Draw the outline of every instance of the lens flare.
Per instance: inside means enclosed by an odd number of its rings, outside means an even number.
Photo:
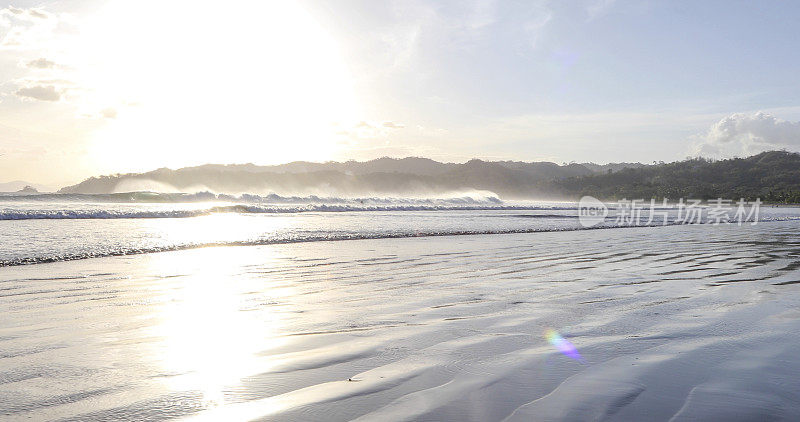
[[[552,329],[547,329],[545,336],[550,344],[554,346],[557,349],[563,354],[571,358],[580,362],[583,362],[583,359],[577,350],[574,345],[560,335],[556,330]]]

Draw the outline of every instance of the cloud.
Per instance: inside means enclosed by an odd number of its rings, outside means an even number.
[[[53,15],[41,9],[29,8],[31,9],[25,9],[17,8],[13,6],[7,6],[9,7],[0,10],[0,15],[20,20],[25,20],[29,21],[49,19],[54,16]]]
[[[117,110],[114,108],[111,107],[101,110],[100,115],[105,118],[113,119],[117,117]]]
[[[41,101],[59,101],[61,97],[61,92],[56,89],[54,85],[37,85],[18,89],[15,93],[18,97],[33,99]]]
[[[50,69],[55,67],[56,63],[50,60],[43,58],[38,58],[27,63],[27,67],[31,68],[42,69]]]
[[[553,19],[553,12],[545,6],[540,5],[532,7],[532,11],[523,24],[522,27],[531,48],[536,49],[539,45],[540,40],[547,26]]]
[[[14,6],[10,6],[5,9],[4,10],[14,15],[20,15],[24,13],[24,11],[23,9],[15,8]]]
[[[35,9],[29,9],[28,11],[28,15],[34,18],[41,19],[47,19],[51,16],[50,15],[42,11]]]
[[[111,107],[97,111],[85,112],[78,112],[76,115],[81,118],[90,119],[116,119],[118,113],[116,109]]]
[[[479,29],[494,24],[497,19],[497,4],[496,0],[476,0],[472,6],[468,18],[465,23],[466,26],[472,29]]]
[[[728,156],[741,154],[748,155],[772,149],[787,148],[800,149],[800,122],[785,121],[765,112],[750,113],[735,113],[723,118],[711,126],[705,134],[695,137],[696,141],[692,152],[699,155]]]
[[[45,43],[53,40],[54,33],[58,31],[59,25],[62,21],[63,15],[57,15],[47,12],[42,9],[22,9],[10,6],[0,10],[0,33],[4,33],[0,42],[0,46],[16,49],[28,47],[28,48],[39,47]]]
[[[363,121],[363,120],[351,125],[345,125],[341,130],[337,131],[337,135],[351,141],[384,139],[398,132],[399,129],[405,129],[405,125],[392,121]]]
[[[21,79],[22,85],[55,85],[64,87],[69,86],[75,87],[75,83],[69,80],[63,79]]]
[[[617,0],[594,0],[587,6],[586,10],[588,17],[588,21],[593,20],[605,14],[614,4]]]
[[[388,121],[384,122],[383,122],[382,126],[386,128],[397,129],[401,129],[405,127],[405,126],[394,122]]]
[[[81,97],[85,90],[70,80],[55,78],[21,78],[12,82],[12,86],[6,95],[12,94],[26,101],[34,101],[57,102],[75,104],[80,103]]]

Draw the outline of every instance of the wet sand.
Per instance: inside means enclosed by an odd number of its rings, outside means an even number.
[[[178,418],[217,420],[696,420],[795,420],[800,414],[800,248],[796,222],[773,222],[750,226],[681,226],[519,234],[366,240],[241,247],[225,247],[0,268],[0,418],[7,420],[159,420]],[[547,329],[555,329],[579,350],[581,362],[562,354],[545,339]]]

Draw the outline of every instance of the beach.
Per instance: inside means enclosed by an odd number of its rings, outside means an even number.
[[[262,1],[35,0],[0,4],[0,422],[145,422],[178,421],[379,422],[800,421],[800,54],[800,2],[394,0]]]
[[[800,253],[795,221],[777,221],[748,225],[686,225],[529,233],[344,240],[249,246],[228,246],[0,268],[0,417],[5,420],[162,420],[176,418],[211,420],[786,420],[800,412],[800,317],[798,292]],[[576,350],[569,354],[552,342],[553,331]]]

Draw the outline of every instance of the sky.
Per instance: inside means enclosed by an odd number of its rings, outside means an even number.
[[[521,1],[475,0],[445,1],[386,0],[286,1],[94,0],[0,2],[0,181],[20,180],[62,186],[91,176],[213,163],[273,164],[297,160],[317,161],[420,156],[459,163],[471,159],[570,162],[635,162],[672,161],[699,155],[718,158],[744,156],[771,149],[800,150],[800,30],[800,3],[783,1],[635,1],[631,0]]]

